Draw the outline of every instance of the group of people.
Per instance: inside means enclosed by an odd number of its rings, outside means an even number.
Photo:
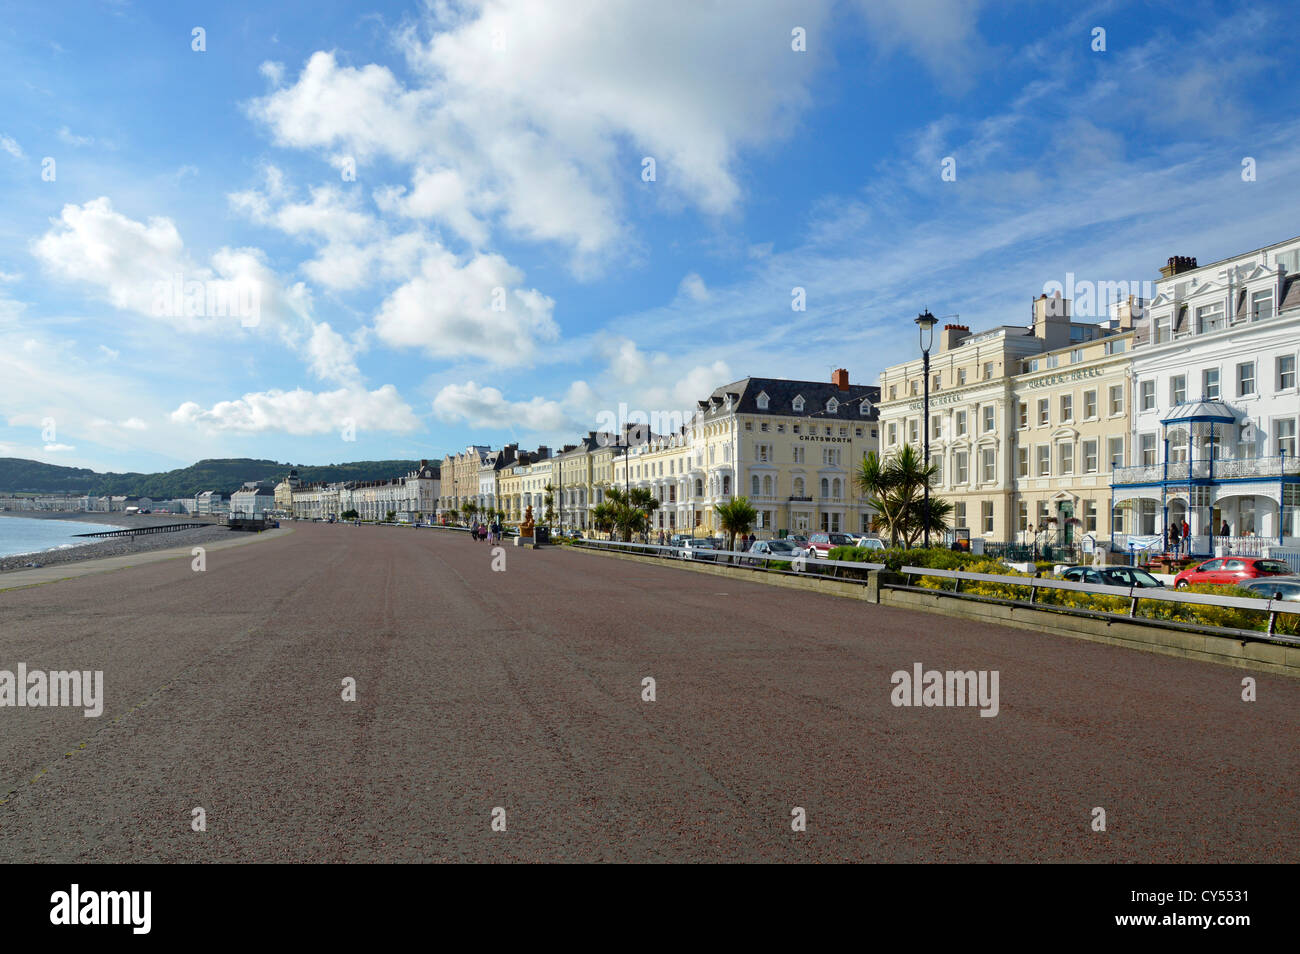
[[[1174,554],[1182,553],[1182,548],[1187,547],[1190,553],[1190,526],[1185,519],[1181,521],[1175,520],[1170,523],[1166,530],[1167,550]],[[1231,536],[1231,526],[1225,518],[1220,526],[1218,535],[1222,537]]]
[[[493,543],[501,543],[503,538],[503,529],[500,521],[494,521],[490,524],[478,523],[471,526],[470,531],[472,539]]]

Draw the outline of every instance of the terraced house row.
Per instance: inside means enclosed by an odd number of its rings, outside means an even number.
[[[616,433],[591,431],[577,442],[554,450],[545,446],[525,452],[513,444],[496,451],[478,444],[442,460],[443,486],[439,512],[454,513],[471,501],[480,509],[504,511],[510,521],[520,520],[530,505],[539,521],[550,507],[555,525],[590,530],[592,508],[604,501],[607,487],[648,489],[660,505],[653,517],[655,530],[704,534],[719,532],[714,505],[746,495],[759,513],[758,533],[767,536],[783,530],[867,530],[872,516],[852,478],[858,462],[879,447],[878,387],[850,384],[847,370],[838,369],[829,382],[749,377],[720,387],[696,405],[671,434],[652,433],[646,425],[627,425]]]
[[[1300,466],[1296,459],[1300,404],[1295,373],[1300,347],[1300,244],[1300,237],[1204,266],[1184,255],[1168,259],[1149,302],[1133,297],[1113,305],[1105,322],[1072,321],[1069,300],[1044,295],[1034,300],[1029,325],[1007,324],[975,333],[965,326],[949,325],[936,334],[930,369],[930,455],[939,475],[937,493],[954,503],[953,526],[987,542],[1090,542],[1125,549],[1129,543],[1146,546],[1173,526],[1187,526],[1193,553],[1207,553],[1222,542],[1243,553],[1270,544],[1290,549],[1300,543]],[[924,443],[922,362],[919,358],[883,370],[880,412],[883,454]]]

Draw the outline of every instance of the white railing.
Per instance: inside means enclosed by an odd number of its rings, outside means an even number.
[[[833,577],[841,568],[865,571],[878,571],[886,569],[885,564],[832,560],[819,558],[755,553],[751,551],[738,551],[722,550],[700,547],[683,547],[664,544],[645,544],[585,539],[574,545],[598,549],[624,549],[650,556],[734,565],[767,569],[770,563],[791,563],[791,569],[783,572],[804,573],[811,571],[824,576],[823,568],[831,568]]]
[[[1139,601],[1146,600],[1161,602],[1206,605],[1268,613],[1266,635],[1278,641],[1300,646],[1300,638],[1276,635],[1274,629],[1278,612],[1300,616],[1300,602],[1269,599],[1260,599],[1204,593],[1189,593],[1160,587],[1118,586],[1033,577],[986,574],[908,566],[903,566],[900,571],[907,577],[909,587],[913,576],[927,576],[952,579],[957,583],[953,592],[960,595],[960,584],[964,581],[985,582],[1009,586],[1026,587],[1030,589],[1029,601],[1013,601],[1036,604],[1038,590],[1066,590],[1128,599],[1130,603],[1127,617],[1147,622],[1153,621],[1135,616]],[[1050,608],[1068,612],[1110,616],[1121,615],[1072,607],[1052,606]],[[1258,636],[1258,632],[1250,630],[1231,630],[1235,633]],[[1178,621],[1155,621],[1162,623]]]

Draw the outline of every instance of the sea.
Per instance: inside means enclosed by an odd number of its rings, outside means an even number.
[[[34,555],[44,551],[63,549],[98,542],[100,538],[77,538],[77,534],[123,529],[119,526],[78,521],[50,519],[37,519],[5,516],[0,518],[0,557],[30,554]]]

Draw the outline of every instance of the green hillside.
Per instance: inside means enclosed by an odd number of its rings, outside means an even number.
[[[200,461],[188,467],[155,474],[129,473],[97,473],[89,469],[68,467],[15,458],[0,458],[0,493],[55,493],[148,496],[155,499],[189,497],[206,490],[216,490],[228,495],[247,481],[266,480],[278,481],[291,469],[297,469],[303,482],[363,481],[382,479],[405,475],[418,465],[418,461],[402,460],[368,461],[310,466],[255,459],[214,459]]]

